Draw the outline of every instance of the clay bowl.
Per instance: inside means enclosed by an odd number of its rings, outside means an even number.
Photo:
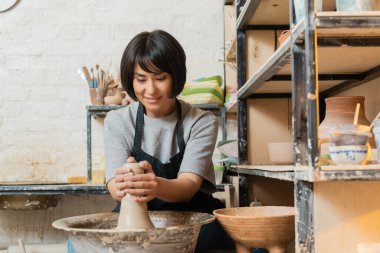
[[[190,253],[194,252],[201,225],[212,222],[215,218],[213,215],[204,213],[164,211],[149,212],[150,218],[155,227],[154,229],[136,229],[116,230],[118,219],[118,213],[103,213],[70,217],[55,221],[52,225],[55,228],[69,232],[69,237],[72,241],[75,252],[82,252],[103,253],[116,252],[120,253],[133,252],[146,253],[150,252],[158,253],[163,252],[186,253]]]
[[[214,211],[213,213],[222,226],[235,242],[237,253],[247,253],[252,252],[252,248],[266,248],[271,253],[285,253],[287,245],[294,239],[295,233],[295,211],[294,207],[268,206],[260,206],[256,207],[246,207],[219,209]]]

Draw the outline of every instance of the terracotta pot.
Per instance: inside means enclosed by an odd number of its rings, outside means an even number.
[[[257,206],[255,207],[250,207],[228,208],[215,210],[213,213],[224,229],[231,237],[235,241],[237,253],[251,253],[253,248],[266,248],[271,253],[285,253],[288,244],[294,239],[295,233],[295,228],[294,224],[295,220],[295,211],[294,207],[274,206]]]
[[[329,133],[331,129],[340,125],[346,125],[353,124],[354,116],[357,103],[360,103],[360,108],[358,120],[358,125],[363,125],[367,126],[371,124],[370,123],[365,114],[365,107],[364,103],[365,97],[361,96],[346,96],[342,97],[333,97],[325,99],[326,105],[326,112],[325,119],[321,123],[319,127],[319,136],[321,139],[329,137]],[[328,148],[330,144],[326,143],[321,145],[321,155],[329,154]],[[371,146],[375,143],[372,137],[370,140]]]
[[[332,127],[336,127],[338,125],[347,125],[353,123],[356,106],[357,103],[360,103],[360,108],[358,120],[358,125],[370,125],[370,123],[366,117],[365,112],[365,108],[364,103],[365,97],[361,96],[348,96],[346,97],[333,97],[325,99],[326,105],[326,114],[325,118],[321,123],[319,127],[319,132],[320,138],[327,138],[329,132]]]

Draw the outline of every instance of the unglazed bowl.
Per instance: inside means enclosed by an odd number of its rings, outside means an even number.
[[[294,207],[274,206],[257,206],[255,207],[246,207],[219,209],[214,211],[213,213],[222,226],[235,242],[237,253],[247,253],[252,251],[252,248],[266,248],[271,253],[285,253],[287,246],[295,238],[295,211]]]

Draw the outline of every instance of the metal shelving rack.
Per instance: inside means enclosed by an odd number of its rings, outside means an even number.
[[[372,167],[361,166],[347,170],[338,167],[334,170],[325,170],[324,166],[319,166],[318,135],[319,115],[324,113],[323,103],[319,103],[322,99],[342,91],[362,84],[380,76],[380,12],[351,13],[329,12],[314,12],[314,1],[304,0],[305,7],[304,14],[305,18],[297,24],[295,20],[294,0],[269,1],[257,0],[236,0],[237,26],[237,53],[236,58],[238,69],[237,75],[238,91],[238,111],[239,165],[229,169],[239,175],[239,206],[248,206],[248,177],[252,175],[294,182],[294,198],[297,216],[296,221],[296,252],[315,252],[314,215],[313,211],[314,197],[314,183],[332,181],[367,181],[380,180],[380,166],[376,165]],[[293,133],[293,142],[295,158],[295,166],[264,166],[248,165],[248,145],[253,145],[247,141],[247,99],[264,98],[283,98],[292,97]],[[246,81],[246,30],[277,30],[279,29],[291,29],[291,35],[274,53],[258,71]],[[262,22],[256,22],[263,14],[259,13],[260,7],[266,6],[260,10],[270,11],[280,7],[286,6],[285,11],[289,11],[289,20],[285,23],[273,13],[264,13],[268,16],[273,16],[272,23],[268,18]],[[364,62],[359,66],[352,66],[347,59],[361,53],[371,54],[370,62]],[[341,59],[333,59],[329,58],[330,49],[342,52]],[[327,60],[332,61],[332,69],[324,67]],[[276,87],[282,86],[282,92],[278,93]]]

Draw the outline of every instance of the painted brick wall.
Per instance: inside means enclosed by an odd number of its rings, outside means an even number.
[[[24,0],[14,9],[9,12],[0,14],[0,181],[9,180],[65,180],[68,175],[86,175],[86,114],[85,107],[89,102],[88,90],[75,70],[81,67],[98,64],[116,73],[122,52],[129,41],[135,34],[146,30],[163,29],[174,35],[183,46],[187,54],[188,80],[207,75],[223,74],[222,58],[223,36],[223,0],[114,0],[110,1],[90,0]],[[113,204],[108,197],[86,197],[63,197],[55,209],[22,212],[0,211],[0,249],[12,244],[17,244],[17,238],[24,238],[27,243],[50,243],[64,240],[66,235],[53,230],[49,224],[56,219],[69,216],[110,210]],[[94,149],[94,162],[98,163],[103,148],[102,137],[102,122],[94,119],[93,123]],[[99,209],[99,200],[102,204],[102,210]]]
[[[77,69],[83,66],[93,66],[97,63],[115,73],[125,46],[134,35],[144,30],[163,29],[174,35],[183,46],[187,54],[188,80],[203,76],[224,73],[221,61],[223,41],[223,0],[217,0],[118,0],[108,1],[80,0],[30,0],[22,2],[12,11],[0,14],[0,167],[0,180],[63,180],[69,175],[85,175],[86,161],[86,117],[85,105],[90,104],[87,89],[77,73]],[[102,152],[102,125],[97,120],[94,125],[94,162],[97,163]]]

